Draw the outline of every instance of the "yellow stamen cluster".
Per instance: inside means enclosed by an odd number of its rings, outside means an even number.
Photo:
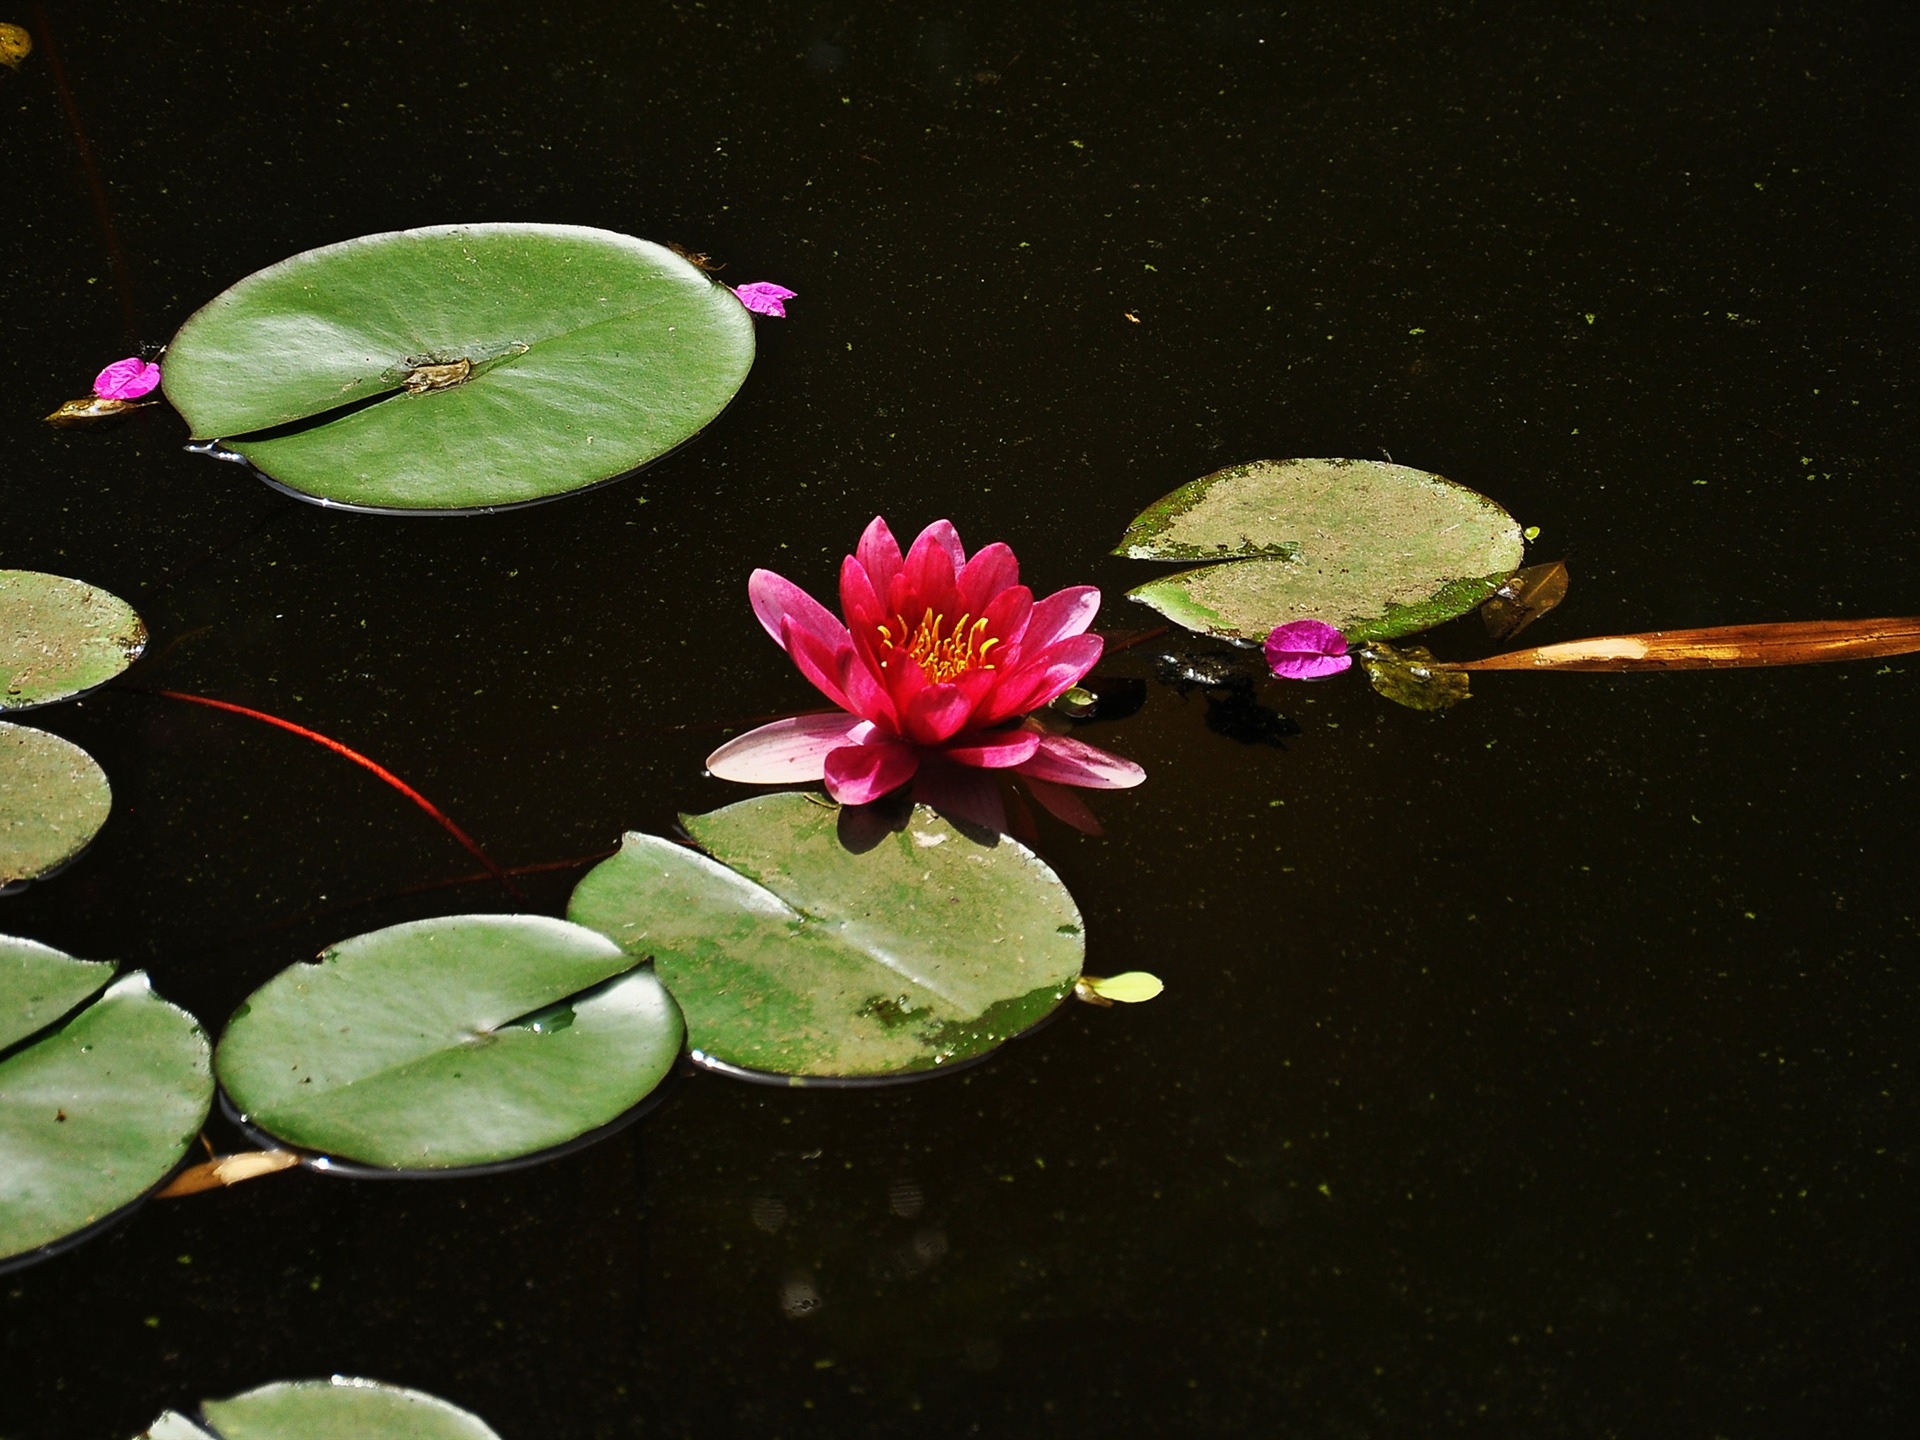
[[[903,616],[896,616],[894,626],[882,624],[876,627],[886,647],[904,649],[932,683],[950,682],[973,670],[994,668],[993,662],[986,658],[989,650],[1000,643],[999,638],[986,636],[987,619],[964,614],[947,630],[944,617],[929,609],[910,631]]]

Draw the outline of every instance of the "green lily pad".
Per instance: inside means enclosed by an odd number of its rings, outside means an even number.
[[[30,727],[0,722],[0,894],[20,883],[44,876],[74,858],[103,826],[111,808],[111,790],[105,775],[87,752],[63,738]]]
[[[144,651],[148,638],[144,624],[130,606],[108,592],[76,580],[30,571],[0,569],[0,712],[29,709],[79,696],[109,681],[126,669]]]
[[[0,935],[0,1052],[46,1026],[100,990],[113,976],[117,968],[112,962],[83,961],[29,939]]]
[[[376,234],[298,254],[239,281],[189,318],[172,341],[163,364],[163,389],[201,441],[219,440],[280,486],[322,504],[385,512],[489,509],[544,500],[605,481],[650,463],[694,436],[722,411],[745,379],[755,353],[752,319],[731,291],[667,248],[613,232],[563,225],[473,224]]]
[[[98,1000],[56,1028],[0,1059],[0,1260],[20,1256],[86,1229],[140,1198],[171,1172],[205,1120],[213,1096],[208,1043],[193,1016],[154,995],[144,974],[136,971],[108,985]]]
[[[269,980],[236,1010],[219,1043],[214,1063],[222,1086],[250,1123],[293,1146],[385,1168],[434,1169],[500,1163],[551,1149],[610,1123],[644,1099],[673,1068],[685,1035],[680,1015],[660,981],[596,931],[539,915],[467,915],[412,922],[353,937]]]
[[[367,1380],[335,1376],[331,1379],[273,1383],[223,1400],[204,1402],[201,1408],[208,1429],[173,1411],[166,1412],[139,1440],[207,1440],[210,1435],[223,1440],[500,1440],[496,1432],[470,1413],[422,1392]]]
[[[985,1054],[1050,1013],[1072,990],[1085,952],[1080,914],[1062,883],[1033,853],[1006,837],[982,844],[924,807],[916,807],[906,827],[862,854],[847,850],[837,835],[838,810],[794,792],[759,796],[683,822],[707,856],[655,836],[629,833],[619,853],[584,876],[568,905],[570,918],[607,933],[635,957],[651,956],[686,1016],[695,1062],[786,1077],[845,1078],[912,1074]]]
[[[1313,617],[1335,626],[1353,643],[1414,633],[1465,613],[1482,603],[1519,565],[1524,550],[1519,525],[1500,506],[1479,493],[1433,474],[1390,463],[1341,459],[1257,461],[1217,471],[1183,486],[1137,516],[1114,553],[1132,558],[1173,561],[1221,561],[1143,585],[1128,593],[1186,629],[1246,641],[1262,641],[1276,624]]]

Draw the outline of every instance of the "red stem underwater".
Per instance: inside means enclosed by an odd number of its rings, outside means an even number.
[[[188,693],[162,689],[151,689],[140,692],[205,706],[241,715],[282,729],[320,745],[358,764],[401,793],[431,817],[483,865],[489,874],[517,897],[521,894],[510,878],[467,833],[423,795],[393,773],[361,753],[316,731],[270,714],[234,703]]]

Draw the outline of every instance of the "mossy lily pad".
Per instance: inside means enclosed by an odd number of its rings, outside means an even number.
[[[838,838],[838,809],[794,792],[756,797],[683,822],[707,855],[654,836],[629,833],[618,854],[584,876],[569,905],[569,917],[607,933],[636,958],[650,956],[685,1013],[696,1063],[772,1077],[846,1079],[919,1074],[983,1055],[1049,1014],[1072,990],[1085,953],[1081,917],[1064,885],[1036,856],[1006,836],[985,844],[919,806],[903,828],[859,853]]]
[[[0,722],[0,894],[19,884],[48,875],[77,856],[104,825],[111,808],[111,790],[105,775],[87,752],[63,738],[28,726]]]
[[[207,1039],[192,1016],[154,995],[144,974],[135,972],[107,986],[96,1001],[38,1035],[22,1036],[0,1064],[0,1261],[17,1258],[89,1229],[139,1199],[170,1173],[200,1128],[210,1108],[212,1089]],[[59,1016],[75,988],[94,983],[98,971],[55,966],[58,954],[22,954],[20,941],[0,941],[0,972],[12,977],[0,986],[0,999],[23,987],[42,994],[43,1012]]]
[[[1215,472],[1168,494],[1134,520],[1114,553],[1132,558],[1172,561],[1219,561],[1137,587],[1128,594],[1190,630],[1251,642],[1262,640],[1279,623],[1314,618],[1332,624],[1352,643],[1416,632],[1468,612],[1486,600],[1520,564],[1523,546],[1519,524],[1484,495],[1436,475],[1386,462],[1339,459],[1255,461]]]
[[[417,921],[354,937],[274,977],[242,1004],[223,1033],[215,1058],[220,1083],[248,1123],[292,1146],[385,1168],[433,1170],[516,1161],[580,1138],[631,1111],[671,1072],[685,1034],[678,1010],[657,979],[596,931],[539,915],[468,915]]]
[[[326,1380],[280,1381],[221,1400],[208,1400],[200,1406],[205,1425],[171,1410],[162,1415],[139,1440],[340,1440],[498,1440],[497,1433],[473,1415],[429,1394],[373,1381],[336,1376]]]
[[[752,319],[731,292],[668,248],[600,229],[541,224],[472,224],[374,234],[296,255],[241,280],[190,317],[173,339],[162,367],[165,392],[202,442],[219,441],[284,489],[322,504],[384,512],[484,510],[547,499],[617,477],[659,458],[695,435],[718,415],[742,384],[755,354]]]
[[[139,657],[148,642],[146,627],[132,608],[109,592],[73,579],[30,571],[0,569],[0,712],[25,710],[77,697],[113,679]]]

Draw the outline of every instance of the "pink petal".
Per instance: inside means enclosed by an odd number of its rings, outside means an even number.
[[[118,400],[132,400],[147,395],[161,382],[161,372],[158,366],[133,355],[106,366],[93,381],[93,393],[101,399]]]
[[[1074,635],[1030,656],[1024,653],[1017,667],[1003,675],[997,690],[976,713],[977,724],[989,725],[1021,715],[1051,701],[1078,682],[1099,660],[1105,642],[1096,635]]]
[[[731,287],[745,308],[752,313],[784,318],[786,314],[784,301],[797,297],[795,292],[774,282],[753,282],[735,287]]]
[[[959,686],[944,683],[928,685],[914,694],[901,713],[901,731],[906,737],[923,746],[939,746],[961,730],[971,716],[974,706],[972,697]]]
[[[855,555],[843,558],[840,574],[840,595],[843,615],[850,630],[859,634],[891,619],[884,610],[882,594],[875,587],[868,571]]]
[[[963,608],[968,613],[977,617],[982,614],[993,599],[1018,583],[1018,563],[1010,547],[999,541],[985,547],[964,563],[956,577]]]
[[[916,625],[928,609],[942,613],[957,596],[953,583],[957,566],[954,555],[937,527],[943,524],[949,533],[953,528],[943,521],[923,531],[908,550],[901,572],[892,585],[888,600],[889,607],[900,614],[909,626]]]
[[[844,745],[825,756],[824,779],[829,796],[843,804],[863,804],[898,788],[912,778],[919,767],[919,750],[898,739],[875,736],[864,743]]]
[[[892,584],[903,566],[902,551],[883,519],[877,516],[865,529],[856,547],[854,558],[866,570],[872,587],[882,608],[889,603]]]
[[[875,722],[892,734],[899,731],[899,712],[890,694],[866,656],[857,652],[845,655],[841,679],[850,704],[849,708]]]
[[[1065,736],[1041,736],[1037,751],[1033,757],[1017,767],[1018,773],[1031,778],[1079,787],[1108,789],[1131,788],[1145,780],[1144,769],[1130,761]]]
[[[769,570],[755,569],[749,579],[749,598],[757,618],[770,635],[784,647],[782,619],[790,618],[802,629],[829,646],[836,648],[849,640],[845,626],[819,603],[793,583]]]
[[[855,711],[859,708],[854,705],[842,682],[845,658],[851,655],[850,644],[832,648],[795,624],[792,616],[783,618],[782,642],[784,647],[799,670],[825,697],[843,710]]]
[[[1303,619],[1276,626],[1267,637],[1264,647],[1265,657],[1275,677],[1299,680],[1319,680],[1348,669],[1353,661],[1347,653],[1347,641],[1337,628],[1320,620]]]
[[[915,546],[927,541],[938,544],[949,555],[956,573],[967,564],[967,556],[956,529],[949,520],[941,519],[929,524],[914,541]]]
[[[848,744],[850,736],[862,723],[857,717],[840,712],[802,715],[772,722],[728,741],[707,757],[707,770],[719,779],[754,784],[803,783],[823,779],[825,760],[831,752]]]
[[[1065,638],[1082,634],[1088,629],[1097,613],[1101,595],[1096,587],[1080,586],[1061,590],[1035,603],[1028,625],[1025,643],[1031,646],[1044,646]]]
[[[942,747],[941,754],[950,761],[963,765],[991,769],[1015,768],[1030,760],[1041,746],[1040,733],[1023,729],[979,733],[961,739],[970,743],[951,743]]]

